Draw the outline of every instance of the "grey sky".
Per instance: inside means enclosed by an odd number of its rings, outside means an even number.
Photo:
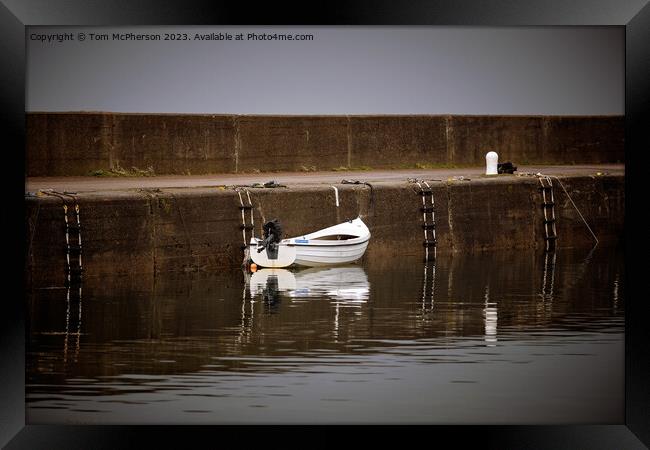
[[[26,33],[28,53],[26,105],[27,111],[92,111],[202,113],[273,114],[515,114],[601,115],[624,113],[624,29],[620,27],[540,27],[536,28],[360,26],[318,27],[245,27],[233,26],[203,27],[176,26],[168,27],[30,27]],[[313,41],[116,41],[90,41],[89,33],[187,33],[191,40],[196,33],[261,33],[314,34]],[[47,43],[31,39],[33,34],[67,33],[75,34],[75,41]],[[77,41],[78,32],[86,33],[86,41]]]

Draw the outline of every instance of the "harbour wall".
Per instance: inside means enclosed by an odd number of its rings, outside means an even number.
[[[376,169],[476,165],[483,165],[485,152],[495,150],[503,161],[511,161],[515,164],[567,164],[616,163],[624,161],[624,116],[492,116],[442,115],[315,116],[151,114],[87,112],[71,113],[26,113],[26,176],[58,176],[87,175],[96,171],[123,168],[153,169],[156,174],[249,173],[260,171],[305,171],[362,168]]]
[[[78,194],[82,230],[84,278],[126,274],[154,274],[164,272],[202,272],[238,268],[243,260],[240,202],[238,193],[231,188],[223,187],[90,192]],[[362,217],[373,235],[364,258],[378,259],[406,255],[424,256],[421,201],[416,184],[410,183],[384,182],[367,185],[336,184],[340,207],[335,206],[335,192],[330,185],[306,185],[272,188],[249,188],[254,212],[255,234],[260,237],[263,222],[277,217],[282,222],[286,237],[302,235],[358,216]],[[542,197],[539,180],[535,177],[500,175],[466,180],[431,181],[435,206],[437,249],[438,254],[504,249],[544,248]],[[45,195],[26,198],[26,273],[30,286],[62,286],[66,269],[64,212],[61,199]],[[617,242],[624,237],[624,175],[583,176],[560,176],[561,182],[602,244]],[[554,179],[555,209],[557,220],[558,247],[592,247],[594,239],[558,181]]]

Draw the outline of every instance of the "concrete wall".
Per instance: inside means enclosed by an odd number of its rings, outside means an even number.
[[[493,149],[500,154],[500,160],[523,164],[607,163],[623,162],[624,158],[624,120],[622,116],[460,116],[438,115],[388,116],[258,116],[91,113],[27,113],[26,176],[86,175],[94,170],[120,167],[146,169],[150,167],[158,174],[192,174],[270,171],[330,170],[341,167],[402,168],[448,164],[463,165],[484,165],[484,154]]]
[[[197,272],[239,267],[242,261],[239,198],[236,192],[221,188],[194,188],[81,194],[79,198],[83,231],[83,259],[87,277],[121,274],[169,272]],[[374,258],[414,255],[424,256],[421,202],[414,185],[405,183],[376,183],[371,191],[366,185],[338,185],[340,208],[335,207],[334,191],[327,185],[251,190],[257,236],[261,235],[261,226],[264,221],[279,217],[287,237],[304,234],[360,215],[371,229],[372,238],[365,257]],[[437,225],[438,253],[462,252],[512,248],[544,248],[541,200],[538,179],[503,175],[495,178],[433,183]],[[65,233],[63,211],[60,199],[44,196],[26,198],[27,273],[34,286],[62,285],[65,271]],[[624,227],[624,176],[578,177],[561,177],[563,184],[602,243],[615,242],[622,238]],[[556,180],[555,187],[558,240],[559,247],[590,247],[594,240]]]

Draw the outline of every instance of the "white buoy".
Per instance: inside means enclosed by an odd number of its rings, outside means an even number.
[[[486,175],[498,175],[497,165],[498,167],[498,155],[495,151],[490,151],[485,155],[486,161]]]

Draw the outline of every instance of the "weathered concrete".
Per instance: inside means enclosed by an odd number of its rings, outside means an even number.
[[[539,116],[534,117],[500,116],[451,116],[450,120],[448,146],[448,159],[457,163],[472,164],[481,163],[485,164],[485,154],[490,151],[496,151],[499,155],[499,161],[513,161],[515,165],[533,162],[550,161],[560,161],[555,159],[549,158],[543,152],[546,141],[549,137],[544,134],[544,124],[547,118]],[[561,154],[553,155],[562,158]]]
[[[153,168],[158,173],[204,173],[208,169],[214,172],[232,172],[236,170],[236,160],[235,156],[236,140],[235,129],[232,116],[214,115],[186,115],[113,114],[105,116],[111,123],[111,159],[108,164],[97,168],[107,168],[119,166],[126,168],[136,167],[142,169]]]
[[[566,163],[572,163],[576,164],[585,163],[624,162],[624,139],[621,133],[624,128],[624,117],[592,117],[588,118],[574,117],[556,117],[554,118],[545,118],[544,124],[545,128],[544,136],[545,146],[542,158],[550,160],[562,160]]]
[[[236,172],[269,171],[285,170],[290,171],[308,171],[314,168],[329,169],[347,165],[348,143],[347,121],[345,117],[329,116],[235,116],[235,123],[239,137]]]
[[[446,132],[448,120],[446,116],[352,116],[349,118],[350,128],[349,142],[350,148],[350,164],[342,164],[354,167],[367,166],[372,168],[413,167],[417,164],[444,164],[452,162],[446,152]]]
[[[107,114],[70,113],[66,114],[26,114],[26,169],[28,174],[51,175],[58,175],[87,174],[92,170],[113,165],[111,154],[113,138],[111,119]]]
[[[624,121],[622,116],[466,116],[444,115],[360,116],[276,116],[100,113],[27,113],[26,176],[57,176],[88,175],[92,170],[119,168],[153,169],[156,174],[191,174],[329,170],[341,168],[370,167],[374,169],[428,167],[439,165],[483,165],[485,153],[493,149],[500,154],[500,160],[523,164],[606,163],[622,162],[624,158]]]
[[[164,271],[207,271],[238,267],[242,262],[239,198],[235,191],[220,186],[188,189],[141,190],[79,193],[82,216],[85,276],[104,276],[110,274],[154,273]],[[421,206],[421,199],[412,183],[378,182],[371,186],[338,184],[340,207],[336,209],[333,190],[327,185],[291,185],[287,188],[250,189],[254,209],[255,231],[259,237],[263,221],[278,217],[284,225],[286,236],[301,235],[360,215],[371,229],[372,237],[366,258],[424,254]],[[463,181],[433,181],[439,253],[475,251],[508,248],[543,248],[541,196],[537,177],[502,176]],[[65,269],[64,224],[61,200],[48,196],[26,197],[27,259],[27,271],[35,285],[61,285]],[[624,175],[566,176],[559,178],[602,243],[617,241],[622,238],[624,226]],[[559,184],[555,181],[558,247],[589,246],[593,244],[592,237]]]

